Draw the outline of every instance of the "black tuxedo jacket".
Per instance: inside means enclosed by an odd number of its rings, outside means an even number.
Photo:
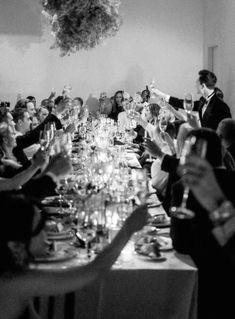
[[[219,98],[218,98],[216,94],[214,94],[210,100],[204,113],[203,115],[202,112],[205,101],[204,97],[203,99],[202,97],[199,101],[195,101],[193,110],[198,110],[201,123],[201,126],[204,127],[210,128],[214,130],[216,130],[218,125],[222,119],[227,118],[232,118],[230,110],[228,106],[224,101]],[[178,99],[174,97],[170,97],[169,104],[176,108],[183,108],[183,100]]]

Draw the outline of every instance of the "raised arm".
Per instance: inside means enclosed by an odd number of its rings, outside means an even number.
[[[129,240],[133,233],[141,229],[147,222],[148,215],[146,206],[141,206],[134,211],[126,220],[123,226],[111,243],[91,262],[85,266],[73,267],[56,271],[46,270],[28,270],[20,275],[18,274],[14,276],[6,277],[0,279],[1,287],[5,292],[12,294],[12,291],[17,291],[17,293],[28,297],[48,295],[62,294],[77,290],[90,283],[96,279],[106,274],[117,258],[126,244]]]
[[[46,154],[40,150],[37,152],[32,160],[32,164],[26,169],[11,178],[1,178],[0,181],[0,191],[16,190],[29,181],[38,170],[43,167],[46,162]]]

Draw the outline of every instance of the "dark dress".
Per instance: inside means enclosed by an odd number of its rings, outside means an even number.
[[[198,297],[199,305],[198,319],[211,318],[215,319],[228,318],[235,318],[234,304],[234,297],[230,289],[234,289],[235,281],[235,246],[231,249],[231,242],[230,245],[230,252],[227,247],[221,247],[216,240],[212,233],[213,225],[208,216],[208,212],[201,206],[191,192],[187,202],[187,207],[196,213],[195,217],[191,219],[179,219],[172,217],[171,222],[171,236],[174,248],[180,253],[189,254],[198,268],[199,280],[199,293]],[[224,169],[215,169],[216,177],[227,198],[235,204],[234,189],[231,185],[235,185],[235,174]],[[182,200],[183,186],[179,180],[173,187],[172,205],[179,206]]]

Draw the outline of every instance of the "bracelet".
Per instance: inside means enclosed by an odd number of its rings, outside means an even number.
[[[217,209],[210,213],[209,216],[212,221],[215,225],[215,226],[223,224],[229,219],[233,216],[235,216],[235,209],[233,205],[230,201],[224,200],[217,208]]]

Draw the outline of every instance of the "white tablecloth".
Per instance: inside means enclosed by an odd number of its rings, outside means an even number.
[[[74,293],[64,296],[60,296],[48,298],[39,298],[37,302],[40,314],[42,319],[77,319],[81,318],[92,319],[156,319],[196,319],[197,315],[197,270],[188,256],[184,255],[179,255],[172,251],[163,253],[167,259],[163,262],[156,262],[137,255],[133,251],[133,244],[131,241],[126,247],[122,253],[117,264],[115,264],[106,278]],[[62,265],[54,264],[55,268],[75,265],[78,261],[72,260]],[[50,267],[48,264],[43,267]]]

